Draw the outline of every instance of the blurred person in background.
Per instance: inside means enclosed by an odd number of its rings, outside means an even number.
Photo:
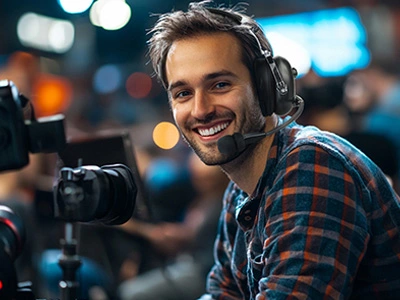
[[[316,126],[320,129],[332,132],[341,136],[345,135],[351,131],[352,127],[348,112],[346,108],[343,104],[343,84],[345,79],[341,77],[319,77],[312,69],[306,74],[297,80],[298,84],[298,93],[305,99],[306,99],[304,111],[297,121],[299,124],[306,125],[312,125]]]
[[[281,58],[273,58],[270,44],[255,21],[243,13],[243,7],[213,9],[211,1],[191,2],[187,12],[175,11],[161,15],[151,31],[152,35],[149,41],[150,55],[154,69],[167,91],[174,119],[184,138],[205,164],[221,166],[231,181],[225,193],[215,249],[215,263],[208,277],[207,293],[202,299],[288,299],[352,298],[357,299],[397,298],[400,291],[398,276],[400,269],[400,199],[380,169],[358,149],[339,136],[316,128],[298,125],[282,106],[290,100],[293,106],[298,106],[301,99],[293,95],[292,68]],[[283,87],[282,78],[286,80],[287,91]],[[252,140],[257,135],[265,138]]]
[[[400,120],[400,66],[398,62],[389,59],[377,58],[373,58],[370,64],[366,68],[355,71],[349,76],[345,84],[344,91],[344,102],[350,112],[354,127],[354,131],[363,132],[370,134],[379,135],[384,137],[394,144],[397,150],[397,159],[400,159],[400,140],[399,136]],[[394,182],[394,186],[399,193],[400,189],[400,180],[398,175],[400,172],[400,161],[392,162],[399,168],[396,173],[397,175]]]
[[[351,113],[360,117],[359,128],[367,131],[382,133],[386,135],[391,139],[396,141],[397,145],[400,145],[400,141],[398,141],[396,128],[395,124],[400,124],[400,68],[398,62],[389,59],[373,58],[369,65],[365,68],[354,71],[348,76],[344,86],[344,101]]]
[[[157,299],[178,299],[182,300],[199,298],[205,291],[205,283],[206,277],[213,264],[213,246],[217,230],[218,219],[222,204],[221,199],[228,182],[226,175],[217,166],[206,166],[195,154],[191,154],[188,161],[188,177],[194,190],[194,197],[184,211],[180,221],[173,222],[160,220],[155,223],[147,223],[131,220],[120,227],[133,235],[141,236],[149,242],[158,254],[166,258],[165,265],[138,275],[122,283],[119,289],[119,297],[124,300]],[[164,194],[167,198],[163,199],[166,205],[175,198],[179,198],[179,194]]]

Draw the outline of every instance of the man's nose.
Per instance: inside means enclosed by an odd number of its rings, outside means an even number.
[[[215,111],[215,106],[213,102],[212,97],[206,93],[199,91],[201,92],[196,92],[192,109],[192,116],[198,119],[204,119],[206,116]]]

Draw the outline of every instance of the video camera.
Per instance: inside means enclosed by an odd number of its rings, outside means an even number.
[[[66,141],[63,120],[64,122],[64,115],[57,115],[36,120],[32,106],[27,98],[20,94],[12,81],[6,80],[0,80],[0,171],[20,169],[29,163],[29,152],[34,153],[44,152],[45,153],[57,152],[65,147]]]
[[[59,283],[62,299],[76,299],[78,283],[75,278],[75,272],[81,263],[76,251],[76,241],[73,235],[73,222],[82,222],[101,223],[107,225],[123,224],[133,215],[138,189],[133,175],[130,169],[122,164],[111,164],[100,167],[96,166],[79,166],[75,168],[63,167],[60,171],[60,176],[54,186],[53,193],[54,218],[66,221],[65,228],[65,237],[60,241],[64,251],[58,262],[64,273],[63,280]],[[67,145],[65,136],[63,115],[57,115],[36,120],[33,108],[28,99],[19,93],[15,85],[10,80],[0,80],[0,171],[20,169],[29,163],[29,153],[60,153]],[[22,251],[25,240],[25,230],[22,219],[9,208],[5,206],[0,206],[0,299],[35,299],[28,296],[30,289],[18,283],[16,271],[13,265],[14,261]]]

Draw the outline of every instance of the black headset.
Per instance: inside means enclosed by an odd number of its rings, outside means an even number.
[[[272,57],[272,52],[268,49],[263,49],[259,40],[256,35],[256,32],[261,29],[242,22],[242,16],[238,14],[215,8],[206,7],[206,9],[212,13],[232,19],[240,25],[245,25],[249,26],[249,32],[255,39],[260,50],[260,55],[254,61],[254,70],[255,86],[257,93],[259,104],[263,115],[268,116],[274,113],[281,115],[287,115],[297,103],[297,99],[294,80],[297,75],[296,69],[292,68],[289,62],[284,57]]]

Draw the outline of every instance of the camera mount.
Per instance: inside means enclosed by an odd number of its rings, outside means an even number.
[[[76,230],[77,225],[73,223],[67,222],[64,229],[64,239],[61,240],[60,243],[62,247],[62,254],[59,260],[59,265],[63,271],[63,279],[59,282],[59,286],[61,293],[61,299],[66,300],[77,299],[79,283],[76,279],[76,273],[82,263],[78,255],[76,250],[77,246],[77,241],[74,237]]]

